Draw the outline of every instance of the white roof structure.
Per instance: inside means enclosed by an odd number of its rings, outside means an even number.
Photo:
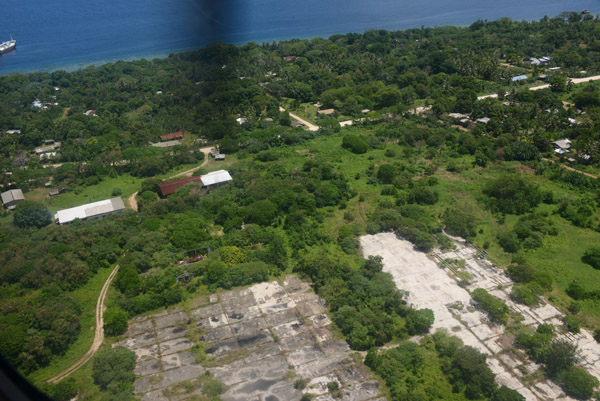
[[[227,182],[233,180],[229,173],[225,170],[218,170],[201,176],[201,180],[204,186],[210,186],[218,184]]]
[[[566,139],[563,139],[552,142],[552,143],[556,149],[556,147],[562,149],[564,149],[565,150],[570,148],[571,141],[569,139],[565,138]]]
[[[119,196],[118,198],[109,199],[96,202],[58,211],[55,215],[55,219],[59,225],[69,223],[77,219],[83,220],[88,218],[99,217],[124,210],[125,208],[123,201]]]
[[[24,197],[21,189],[12,189],[14,190],[9,190],[5,192],[1,193],[2,204],[7,205],[13,202],[16,202],[24,200]]]
[[[168,141],[156,143],[152,143],[151,146],[153,147],[166,148],[180,145],[182,143],[178,140],[170,140],[172,141]]]

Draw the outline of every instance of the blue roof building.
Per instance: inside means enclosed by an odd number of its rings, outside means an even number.
[[[518,82],[516,81],[526,80],[528,77],[525,75],[519,75],[521,76],[516,76],[512,78],[511,79],[512,82]]]

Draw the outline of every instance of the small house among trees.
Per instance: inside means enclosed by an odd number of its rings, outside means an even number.
[[[1,196],[3,206],[10,210],[14,209],[19,202],[25,200],[21,189],[14,189],[2,193]]]
[[[160,138],[163,141],[170,141],[174,140],[183,139],[183,131],[176,131],[178,132],[168,133],[170,134],[161,135]]]

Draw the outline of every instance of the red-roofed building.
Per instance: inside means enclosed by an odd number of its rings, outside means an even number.
[[[194,177],[189,177],[159,184],[158,185],[162,196],[165,197],[176,192],[176,190],[187,185],[191,183],[198,183],[203,186],[202,180],[200,176],[192,176]]]
[[[161,140],[164,141],[169,141],[183,138],[183,131],[178,131],[176,132],[175,132],[167,134],[160,136]]]

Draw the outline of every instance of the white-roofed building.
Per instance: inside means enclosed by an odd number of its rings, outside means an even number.
[[[25,199],[21,189],[12,189],[14,190],[9,190],[5,192],[1,193],[1,197],[3,206],[10,210],[14,209],[16,206],[16,204]]]
[[[203,186],[209,189],[217,186],[222,185],[232,180],[231,175],[225,170],[218,170],[201,176],[201,180],[203,184]]]
[[[83,220],[91,218],[99,218],[111,214],[119,212],[125,209],[123,201],[120,197],[109,199],[58,211],[55,215],[55,221],[59,224],[66,224],[78,219]]]

